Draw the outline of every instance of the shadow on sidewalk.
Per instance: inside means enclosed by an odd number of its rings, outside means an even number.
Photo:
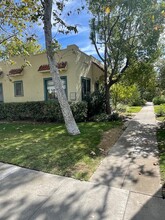
[[[19,220],[32,220],[36,219],[41,220],[82,220],[95,219],[99,220],[110,219],[121,219],[123,215],[128,196],[128,193],[123,190],[109,188],[109,187],[97,185],[87,182],[83,182],[71,179],[36,172],[24,169],[22,172],[22,169],[10,175],[0,182],[0,220],[7,220],[12,219]],[[38,178],[43,178],[42,181],[38,181]]]
[[[153,194],[157,191],[160,186],[159,158],[159,154],[157,146],[156,133],[156,127],[153,125],[143,124],[136,121],[131,121],[128,127],[123,134],[116,143],[110,150],[107,157],[104,159],[96,171],[91,178],[91,181],[99,184],[103,184],[108,186],[112,186],[120,188],[124,188],[129,190],[133,190],[149,194]]]
[[[100,220],[143,220],[141,219],[150,220],[164,220],[165,212],[165,200],[157,197],[152,197],[147,195],[131,192],[126,191],[105,186],[96,185],[89,183],[77,181],[72,179],[55,176],[55,180],[53,175],[48,177],[47,174],[43,174],[31,171],[25,170],[22,172],[18,171],[4,179],[0,184],[0,220],[7,220],[13,219],[18,220],[57,220],[87,220],[91,219]],[[45,185],[41,182],[35,182],[40,175],[46,175],[46,178],[51,178],[47,182],[47,186],[49,190],[45,192]],[[54,187],[49,183],[54,181]],[[32,188],[31,181],[35,185]],[[40,188],[40,193],[37,189]]]
[[[143,194],[131,192],[129,196],[125,214],[123,220],[164,220],[165,218],[165,199],[164,201],[161,197],[157,197],[158,191],[153,197]]]

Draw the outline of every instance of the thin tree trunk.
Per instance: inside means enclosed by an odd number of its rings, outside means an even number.
[[[80,132],[74,118],[68,102],[64,91],[62,87],[62,85],[59,73],[57,66],[57,64],[55,60],[53,51],[52,46],[52,26],[51,21],[52,9],[52,5],[53,1],[51,0],[44,0],[44,25],[45,39],[48,62],[50,66],[50,70],[53,80],[57,94],[57,96],[62,112],[67,130],[69,134],[74,135],[80,134]]]
[[[109,85],[104,86],[107,88],[105,88],[105,92],[106,106],[106,112],[107,114],[111,114],[111,110],[110,101],[110,90]]]
[[[104,82],[105,96],[105,105],[106,109],[105,109],[107,114],[111,114],[110,99],[110,87],[107,81],[108,73],[107,69],[106,56],[106,49],[107,49],[105,46],[105,54],[104,69]]]

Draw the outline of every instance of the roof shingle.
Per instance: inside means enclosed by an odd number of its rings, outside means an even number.
[[[9,75],[21,75],[21,74],[23,70],[23,68],[19,68],[15,69],[12,69],[9,71]]]
[[[50,70],[50,66],[48,64],[44,64],[44,65],[39,66],[38,71],[49,71]],[[67,65],[67,62],[60,62],[62,63],[57,63],[57,67],[60,71],[60,69],[65,69]]]

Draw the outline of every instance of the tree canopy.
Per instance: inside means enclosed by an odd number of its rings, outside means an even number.
[[[108,0],[88,0],[89,8],[93,15],[93,17],[90,22],[91,26],[91,33],[90,37],[92,42],[94,45],[98,55],[104,64],[104,78],[106,98],[107,113],[111,112],[109,100],[109,90],[112,85],[119,81],[124,74],[126,74],[126,70],[135,62],[146,62],[156,59],[159,53],[158,46],[159,37],[163,30],[164,19],[165,15],[165,5],[164,1],[146,0]]]
[[[35,14],[39,11],[40,7],[39,2],[35,0],[34,1],[30,0],[24,0],[18,1],[10,0],[1,0],[0,3],[0,53],[1,59],[7,59],[12,56],[19,55],[23,55],[27,56],[30,53],[36,53],[40,50],[40,46],[37,41],[36,36],[31,30],[32,26],[32,21],[34,13]]]
[[[165,63],[163,58],[163,61],[159,64],[158,69],[158,83],[159,91],[164,92],[165,92]]]

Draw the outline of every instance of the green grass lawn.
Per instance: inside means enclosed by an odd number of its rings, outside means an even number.
[[[163,129],[164,128],[160,128],[159,130],[158,128],[157,134],[158,146],[160,154],[160,170],[162,179],[165,183],[165,128]]]
[[[157,120],[162,121],[165,119],[165,104],[160,104],[162,105],[155,105],[154,108],[155,113],[158,115],[157,118]]]
[[[68,135],[63,124],[43,124],[21,123],[0,123],[0,135],[1,139],[0,144],[0,161],[3,162],[14,164],[24,167],[38,170],[54,174],[73,177],[74,178],[87,180],[95,170],[99,163],[102,158],[101,152],[97,146],[100,142],[103,132],[123,124],[120,122],[109,122],[103,123],[80,123],[79,126],[82,135],[72,136]]]
[[[138,113],[142,108],[142,106],[129,106],[131,107],[127,107],[126,112],[127,113],[131,114],[134,113]]]

